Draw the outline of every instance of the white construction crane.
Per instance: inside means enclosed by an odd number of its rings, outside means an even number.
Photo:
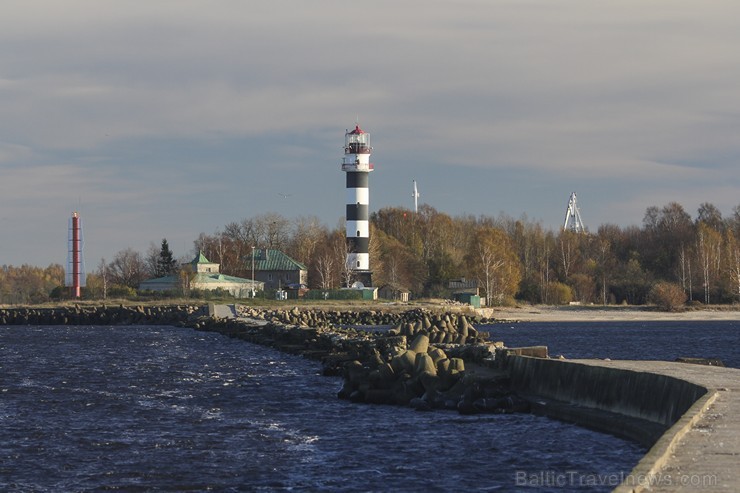
[[[563,227],[563,230],[570,230],[577,233],[585,232],[585,227],[582,221],[578,207],[576,194],[574,191],[570,196]]]

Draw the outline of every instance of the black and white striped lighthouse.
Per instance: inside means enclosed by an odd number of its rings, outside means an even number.
[[[346,173],[346,220],[347,268],[352,272],[353,286],[346,287],[367,287],[372,286],[372,274],[369,263],[369,172],[373,171],[374,167],[369,161],[371,152],[370,135],[357,125],[354,129],[345,133],[344,156],[341,169]]]

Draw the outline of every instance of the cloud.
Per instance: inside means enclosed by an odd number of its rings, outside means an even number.
[[[682,0],[663,4],[626,1],[465,0],[457,3],[381,0],[360,6],[334,0],[317,3],[286,0],[263,2],[178,0],[150,2],[71,0],[65,2],[8,0],[0,22],[0,136],[0,190],[8,193],[0,205],[34,220],[78,194],[110,213],[106,221],[91,217],[112,239],[107,249],[132,237],[115,233],[138,217],[139,244],[148,244],[174,223],[182,245],[191,231],[212,231],[228,221],[278,208],[289,215],[291,206],[268,199],[293,182],[315,186],[338,181],[343,129],[358,122],[372,134],[377,172],[372,181],[385,188],[372,191],[378,206],[404,203],[412,176],[427,190],[440,189],[436,206],[445,211],[477,214],[503,210],[514,216],[547,217],[575,188],[586,202],[594,189],[588,221],[640,222],[645,207],[673,194],[672,200],[713,201],[723,208],[734,206],[740,113],[740,66],[736,62],[740,33],[735,29],[740,3],[725,0],[704,4]],[[340,216],[344,190],[338,190],[339,213],[329,192],[311,198],[311,207],[330,225]],[[157,209],[157,217],[146,217],[146,207]],[[28,238],[42,238],[42,233],[28,230]],[[471,187],[461,177],[484,182]],[[465,202],[452,186],[466,190]]]

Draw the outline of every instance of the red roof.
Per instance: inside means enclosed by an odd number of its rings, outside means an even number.
[[[350,134],[357,135],[367,133],[360,129],[359,125],[356,125],[355,129],[352,131],[348,133]]]

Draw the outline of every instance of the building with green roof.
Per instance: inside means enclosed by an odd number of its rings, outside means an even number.
[[[220,264],[209,261],[200,251],[191,262],[182,265],[181,275],[172,275],[144,281],[139,286],[139,290],[162,291],[176,291],[184,288],[200,290],[214,290],[221,289],[228,292],[237,298],[246,298],[251,296],[252,291],[263,291],[265,286],[263,282],[226,275],[219,272]]]
[[[293,259],[281,251],[274,249],[254,249],[254,279],[263,283],[266,289],[275,289],[288,288],[299,289],[305,287],[308,282],[308,268],[303,264]],[[247,259],[247,269],[252,269],[251,258]]]

